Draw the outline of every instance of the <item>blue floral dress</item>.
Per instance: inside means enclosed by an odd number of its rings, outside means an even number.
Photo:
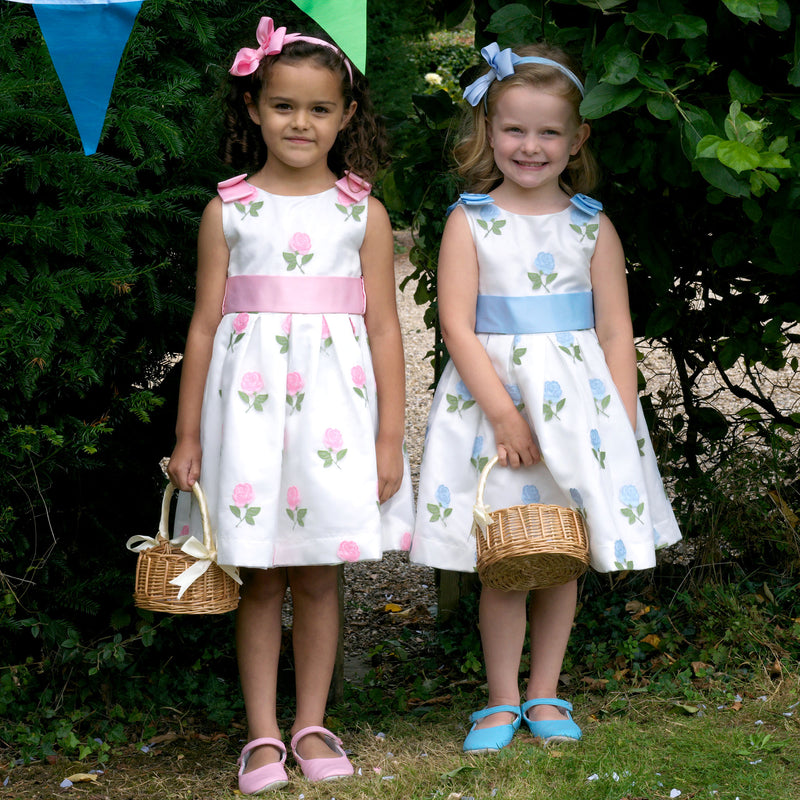
[[[366,232],[368,189],[349,194],[347,181],[312,196],[278,196],[256,188],[240,177],[221,183],[223,232],[230,252],[223,316],[215,335],[202,406],[201,437],[203,456],[200,483],[205,491],[221,564],[249,567],[316,565],[380,558],[385,550],[409,549],[413,524],[413,499],[407,460],[402,488],[382,506],[378,501],[375,438],[378,423],[375,380],[363,313],[364,299],[359,252]],[[202,537],[200,515],[190,494],[182,493],[176,521],[177,532]],[[335,301],[340,285],[356,290],[344,301]]]
[[[599,227],[600,203],[578,194],[567,209],[551,214],[530,216],[511,213],[497,207],[489,195],[462,195],[458,212],[466,214],[477,251],[479,280],[476,333],[516,407],[530,424],[544,459],[536,466],[514,470],[495,467],[490,474],[484,498],[491,509],[538,502],[580,509],[588,524],[592,566],[601,572],[647,568],[655,565],[655,550],[680,540],[680,532],[662,482],[640,405],[634,432],[608,368],[593,325],[590,266]],[[497,451],[491,426],[450,361],[444,371],[432,402],[421,470],[417,519],[410,555],[413,562],[456,571],[474,571],[477,547],[470,531],[479,473]]]

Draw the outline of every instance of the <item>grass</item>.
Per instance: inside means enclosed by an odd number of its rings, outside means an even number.
[[[275,796],[304,800],[461,800],[499,798],[527,800],[660,800],[664,798],[714,798],[721,800],[796,800],[800,791],[800,676],[793,675],[773,684],[766,676],[762,683],[751,683],[729,702],[708,698],[692,705],[657,696],[619,693],[573,697],[584,738],[578,745],[543,748],[540,741],[520,731],[510,747],[496,755],[468,756],[460,751],[469,712],[484,702],[483,690],[455,695],[450,707],[391,714],[385,718],[340,730],[360,777],[316,786],[305,783],[294,766],[290,766],[291,785]],[[235,761],[244,731],[219,732],[215,735],[182,734],[179,730],[166,731],[143,753],[139,742],[116,754],[97,781],[78,783],[71,789],[58,788],[64,776],[89,771],[85,763],[54,762],[11,769],[4,796],[12,800],[33,800],[66,794],[100,800],[134,800],[144,797],[168,800],[232,799],[239,796],[235,786]],[[335,709],[343,720],[347,709]]]

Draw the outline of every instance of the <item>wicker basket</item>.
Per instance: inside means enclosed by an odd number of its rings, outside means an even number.
[[[138,549],[134,596],[135,606],[148,610],[178,614],[220,614],[233,610],[238,606],[239,596],[238,576],[234,568],[221,568],[216,562],[216,555],[205,496],[199,484],[193,484],[193,492],[199,507],[203,530],[203,543],[201,548],[199,540],[193,540],[194,549],[206,555],[203,559],[185,552],[178,543],[168,540],[170,501],[176,487],[170,482],[164,492],[159,530],[155,540],[144,537],[133,537],[128,543],[129,550],[134,540],[145,541]],[[202,561],[209,561],[205,569],[185,589],[171,582]]]
[[[493,511],[484,505],[483,496],[488,474],[498,461],[495,456],[487,464],[481,473],[474,510],[475,522],[473,529],[477,544],[477,567],[480,579],[484,585],[504,591],[537,589],[563,584],[575,579],[585,572],[589,564],[589,552],[587,535],[582,515],[575,510],[554,505],[536,504],[519,505]]]

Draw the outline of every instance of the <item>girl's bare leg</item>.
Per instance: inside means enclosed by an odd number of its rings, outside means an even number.
[[[286,569],[242,570],[243,585],[236,617],[236,637],[238,665],[248,724],[248,741],[264,737],[281,738],[277,720],[277,678],[281,637],[281,610],[286,587]],[[250,752],[246,771],[280,760],[280,754],[275,747],[261,746]]]
[[[489,691],[487,707],[502,705],[520,706],[518,676],[526,623],[526,592],[518,591],[506,592],[483,586],[481,594],[479,620]],[[477,721],[477,729],[513,723],[514,715],[509,712],[499,712]]]
[[[529,615],[531,648],[529,681],[526,692],[526,699],[557,697],[558,682],[575,614],[577,599],[577,580],[563,585],[539,590],[532,593]],[[554,706],[536,706],[528,710],[527,715],[532,720],[552,720],[563,719],[564,713]]]
[[[306,727],[314,725],[322,726],[335,663],[339,632],[337,566],[306,566],[288,568],[293,604],[293,641],[297,704],[295,721],[291,730],[292,734]],[[333,758],[339,755],[330,749],[318,734],[311,734],[300,739],[297,749],[302,758]]]

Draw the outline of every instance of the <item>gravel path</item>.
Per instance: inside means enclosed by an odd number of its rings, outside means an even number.
[[[345,676],[350,677],[370,668],[369,652],[385,640],[393,638],[405,627],[430,628],[433,623],[432,613],[436,603],[434,569],[410,564],[406,553],[390,552],[379,562],[358,562],[345,565]],[[433,346],[433,332],[426,329],[423,317],[424,309],[416,305],[413,298],[414,285],[410,283],[405,292],[397,291],[398,312],[403,333],[406,365],[406,438],[413,483],[416,491],[425,428],[432,395],[433,370],[426,354]],[[407,257],[413,241],[409,231],[395,233],[395,240],[400,250],[395,259],[396,281],[398,285],[413,269]]]

